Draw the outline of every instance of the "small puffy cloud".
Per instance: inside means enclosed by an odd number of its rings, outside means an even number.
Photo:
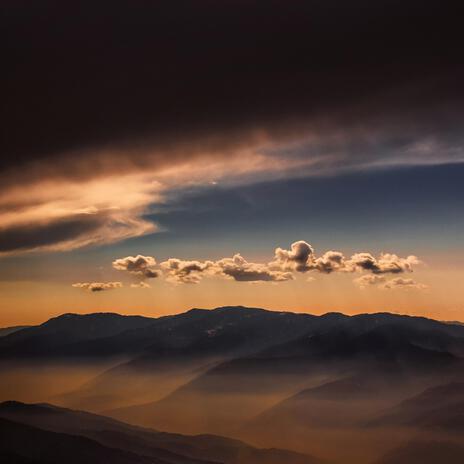
[[[166,275],[166,280],[175,283],[181,283],[196,284],[200,282],[202,278],[206,276],[210,277],[212,276],[227,277],[239,282],[279,282],[293,279],[293,273],[284,271],[272,269],[267,264],[254,263],[246,261],[239,253],[230,258],[225,258],[215,261],[195,261],[197,260],[186,261],[175,258],[171,258],[159,265]]]
[[[400,289],[411,289],[424,290],[428,288],[426,285],[416,282],[412,279],[400,278],[396,278],[386,282],[381,288],[389,290]]]
[[[423,290],[427,288],[427,286],[423,284],[415,282],[413,279],[407,278],[395,278],[388,281],[384,275],[372,274],[366,274],[354,280],[354,281],[361,289],[365,289],[369,286],[376,286],[383,290],[406,289],[414,289]]]
[[[314,253],[313,246],[302,240],[292,243],[291,245],[291,249],[287,250],[280,248],[276,248],[275,253],[275,260],[270,264],[274,267],[280,267],[285,270],[289,271],[294,270],[298,272],[305,272],[311,269],[311,263]]]
[[[188,261],[175,258],[171,258],[159,264],[160,266],[167,276],[165,279],[173,283],[181,283],[196,284],[200,282],[202,277],[202,274],[209,270],[214,266],[214,262],[210,261],[200,262],[202,261],[192,260]]]
[[[386,279],[383,275],[369,274],[365,274],[358,278],[354,279],[355,284],[357,284],[361,289],[365,289],[369,286],[373,286],[378,285],[384,283]]]
[[[219,273],[232,278],[237,281],[242,282],[255,282],[259,281],[268,282],[279,282],[291,280],[294,278],[292,273],[280,270],[273,270],[268,265],[248,262],[240,254],[236,254],[231,258],[223,258],[215,263],[215,268]]]
[[[133,283],[131,284],[131,288],[143,288],[141,289],[151,288],[151,286],[147,283],[144,281],[142,281],[138,283]]]
[[[347,264],[349,266],[347,270],[354,272],[358,270],[361,271],[369,271],[374,272],[378,269],[377,260],[372,254],[363,252],[364,253],[357,253],[353,255],[350,259]]]
[[[76,283],[72,284],[73,287],[78,288],[92,292],[98,292],[120,288],[123,286],[121,282],[85,282],[81,283]]]
[[[314,260],[311,269],[315,269],[320,272],[328,274],[337,271],[343,270],[345,267],[345,258],[342,252],[335,251],[328,251],[320,257]]]
[[[371,253],[355,253],[346,264],[346,270],[354,272],[357,271],[368,271],[374,274],[383,274],[390,273],[395,274],[413,271],[413,266],[420,263],[420,262],[416,256],[411,255],[405,258],[401,258],[395,254],[385,253],[381,254],[379,258],[375,258]]]
[[[124,258],[120,258],[113,261],[112,265],[114,269],[128,272],[131,274],[144,278],[155,278],[159,276],[159,271],[155,270],[156,262],[155,258],[148,256],[138,255],[136,256],[128,256]]]

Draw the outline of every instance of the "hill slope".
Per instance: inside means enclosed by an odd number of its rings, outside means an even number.
[[[27,404],[15,402],[5,402],[0,404],[0,417],[7,420],[50,431],[85,437],[109,448],[116,448],[139,455],[156,459],[160,461],[179,464],[201,464],[205,461],[221,462],[227,464],[316,464],[322,462],[313,457],[285,450],[271,449],[258,449],[240,441],[212,435],[194,436],[187,436],[165,433],[129,425],[106,417],[79,411],[75,411],[44,404]]]

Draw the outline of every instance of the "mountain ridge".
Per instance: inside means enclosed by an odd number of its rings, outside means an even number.
[[[205,308],[193,307],[185,311],[168,315],[154,316],[139,314],[134,315],[130,314],[126,314],[110,311],[100,311],[85,313],[67,312],[51,317],[40,324],[32,325],[21,325],[4,327],[0,327],[0,330],[11,329],[16,329],[21,330],[36,327],[44,326],[54,321],[74,318],[75,320],[94,316],[117,316],[123,318],[134,318],[146,319],[154,321],[167,318],[171,318],[196,312],[201,313],[231,311],[238,311],[236,310],[287,314],[309,316],[318,318],[333,317],[354,318],[366,316],[390,316],[404,318],[409,318],[419,320],[433,321],[443,324],[454,326],[460,326],[464,324],[464,321],[445,321],[425,316],[385,311],[367,312],[352,314],[347,314],[340,311],[330,311],[319,314],[314,314],[310,312],[292,311],[291,310],[262,308],[239,305],[228,305],[211,308]]]

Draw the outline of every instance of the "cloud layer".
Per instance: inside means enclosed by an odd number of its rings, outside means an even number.
[[[274,254],[274,259],[267,263],[257,263],[248,261],[238,253],[233,256],[215,260],[184,260],[176,258],[169,258],[158,265],[154,257],[139,255],[120,258],[113,261],[113,269],[124,271],[138,278],[140,282],[132,286],[147,286],[143,283],[146,278],[162,276],[169,282],[176,284],[199,284],[203,278],[218,277],[243,282],[283,282],[293,280],[297,274],[305,274],[311,272],[316,272],[324,274],[341,273],[361,273],[362,275],[353,281],[361,288],[366,288],[370,286],[378,286],[384,289],[413,288],[422,289],[426,287],[410,279],[398,278],[387,280],[386,276],[413,272],[415,266],[420,263],[419,259],[412,255],[403,258],[391,253],[381,253],[378,257],[366,252],[353,254],[350,258],[345,258],[342,252],[330,250],[320,256],[316,256],[313,246],[301,240],[291,244],[290,249],[276,248]]]
[[[115,1],[109,9],[106,2],[85,0],[79,3],[79,9],[71,14],[69,6],[49,0],[42,0],[28,6],[9,0],[3,6],[2,29],[5,35],[4,65],[10,71],[2,76],[6,90],[2,105],[9,117],[5,119],[7,137],[1,151],[8,155],[2,166],[23,165],[38,155],[42,161],[92,147],[113,144],[128,146],[153,141],[165,151],[173,146],[173,140],[203,140],[206,134],[220,134],[231,141],[244,135],[249,128],[287,130],[308,118],[316,119],[323,114],[346,113],[359,119],[364,117],[362,102],[369,102],[368,108],[373,116],[380,114],[399,115],[404,108],[420,113],[443,101],[456,101],[463,94],[459,85],[460,11],[455,3],[446,0],[441,3],[406,0],[402,2],[355,0],[346,5],[336,1],[317,2],[273,0],[265,3],[241,0],[216,4],[207,0],[173,1],[161,5],[146,2],[136,7],[128,0]],[[92,171],[98,172],[103,168],[96,159]],[[422,112],[422,120],[427,119],[427,111]],[[58,20],[62,27],[53,27]],[[73,174],[83,174],[83,168]]]

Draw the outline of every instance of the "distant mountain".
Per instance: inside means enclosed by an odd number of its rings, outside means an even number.
[[[423,392],[408,399],[403,401],[367,424],[371,426],[388,426],[392,427],[404,426],[417,428],[441,430],[447,430],[454,433],[464,433],[464,383],[460,382],[454,382],[427,389]]]
[[[274,429],[279,428],[283,431],[302,427],[310,429],[324,427],[350,427],[355,425],[362,419],[369,415],[370,410],[380,408],[390,400],[391,394],[385,394],[388,390],[387,385],[368,376],[361,377],[348,377],[325,383],[321,385],[303,390],[278,403],[260,414],[245,426],[245,431],[264,430],[267,424],[271,424]]]
[[[46,404],[27,404],[9,401],[0,404],[0,417],[2,421],[8,421],[38,430],[53,432],[53,436],[43,435],[44,444],[37,447],[39,454],[21,454],[21,448],[11,445],[1,448],[6,451],[33,458],[40,456],[41,449],[50,443],[57,433],[64,434],[63,437],[73,436],[86,441],[82,441],[82,452],[96,442],[105,450],[100,449],[101,457],[99,462],[118,462],[119,456],[116,452],[142,456],[140,462],[183,464],[202,464],[206,462],[212,462],[228,464],[316,464],[322,462],[313,457],[289,451],[276,449],[257,449],[240,441],[212,435],[190,436],[160,432],[129,425],[103,416],[61,408]],[[23,434],[24,441],[28,440],[32,430],[21,430],[17,424],[9,436],[15,444]],[[115,460],[105,460],[103,453],[107,448],[115,451]],[[44,458],[55,459],[52,448]],[[70,453],[75,444],[66,442]],[[50,464],[58,461],[50,459]],[[89,463],[94,461],[81,460]],[[82,456],[81,452],[76,454]]]
[[[446,464],[462,464],[464,461],[464,446],[457,443],[440,441],[416,440],[395,449],[386,454],[382,459],[378,460],[375,464],[437,464],[441,463]]]
[[[3,336],[9,335],[20,330],[31,327],[26,325],[24,326],[14,326],[10,327],[0,328],[0,337],[5,337]]]

